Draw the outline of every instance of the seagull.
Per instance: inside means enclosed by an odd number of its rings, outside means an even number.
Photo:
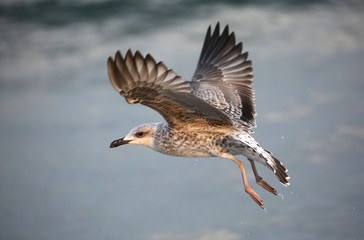
[[[114,141],[110,144],[110,148],[128,144],[144,145],[156,151],[167,155],[198,158],[205,157],[220,157],[234,161],[240,168],[246,193],[262,208],[264,208],[262,199],[252,188],[247,179],[244,163],[234,156],[239,155],[245,155],[250,163],[257,184],[277,196],[277,191],[262,179],[255,166],[255,162],[259,162],[273,171],[281,184],[289,186],[287,170],[280,161],[273,157],[272,153],[266,150],[251,136],[252,128],[256,127],[254,95],[254,90],[250,87],[253,83],[253,73],[252,62],[248,59],[248,52],[242,53],[243,47],[242,42],[236,43],[234,31],[230,33],[228,24],[220,34],[220,23],[218,22],[213,32],[208,28],[197,66],[191,81],[185,81],[172,70],[167,68],[163,62],[156,62],[149,53],[144,57],[138,50],[134,53],[129,49],[124,58],[118,50],[113,60],[110,56],[107,63],[109,77],[112,85],[126,100],[130,104],[140,103],[149,107],[160,113],[166,122],[143,124],[132,129],[126,137]]]

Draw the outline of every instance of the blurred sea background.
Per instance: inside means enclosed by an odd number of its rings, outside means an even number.
[[[58,0],[0,0],[0,239],[54,240],[73,239],[97,240],[130,239],[165,240],[306,239],[364,239],[364,32],[364,4],[360,1],[259,1],[152,0],[148,1]],[[129,105],[112,87],[108,80],[106,59],[120,49],[123,54],[130,48],[145,54],[150,53],[158,61],[162,61],[186,80],[190,80],[196,66],[206,31],[209,25],[214,26],[219,20],[222,29],[227,23],[243,45],[254,65],[257,118],[257,127],[253,136],[288,167],[292,185],[287,188],[281,185],[270,170],[258,164],[258,170],[266,181],[275,187],[281,195],[275,196],[256,185],[251,169],[247,165],[249,182],[263,199],[266,209],[262,211],[244,191],[239,168],[231,161],[219,158],[182,158],[166,156],[141,146],[126,146],[109,150],[110,142],[127,134],[130,129],[141,123],[163,121],[159,114],[142,105]]]

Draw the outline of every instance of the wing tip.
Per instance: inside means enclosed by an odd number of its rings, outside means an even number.
[[[162,61],[156,62],[152,55],[148,53],[144,58],[138,49],[133,55],[132,49],[128,49],[124,58],[119,49],[115,54],[114,60],[111,56],[107,60],[107,65],[109,77],[111,83],[115,89],[118,92],[125,97],[130,93],[130,91],[136,88],[143,88],[172,90],[178,92],[191,92],[190,85],[185,81],[171,69],[168,69]]]
[[[109,78],[110,81],[115,90],[120,93],[122,89],[121,90],[120,82],[116,79],[119,79],[120,76],[117,75],[121,75],[120,74],[116,67],[115,62],[112,58],[113,57],[109,57],[107,63],[108,72]]]

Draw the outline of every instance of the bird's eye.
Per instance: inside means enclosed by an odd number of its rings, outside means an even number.
[[[138,137],[142,137],[144,134],[144,132],[137,132],[136,135]]]

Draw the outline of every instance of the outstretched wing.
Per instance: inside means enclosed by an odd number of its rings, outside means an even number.
[[[256,126],[255,121],[255,115],[254,90],[250,87],[253,82],[253,75],[252,62],[247,60],[248,52],[242,53],[242,43],[235,44],[235,36],[234,32],[230,33],[227,25],[220,36],[219,24],[218,22],[212,35],[211,34],[211,25],[208,29],[197,67],[190,84],[193,90],[192,93],[223,112],[229,116],[234,125],[242,126],[247,130]]]
[[[130,48],[124,59],[119,51],[116,53],[114,61],[110,56],[108,60],[108,71],[110,80],[114,88],[125,98],[129,104],[140,103],[150,107],[159,112],[171,127],[184,124],[207,124],[232,125],[231,120],[224,113],[205,102],[191,93],[192,90],[189,84],[180,77],[175,74],[173,70],[168,70],[162,62],[156,63],[152,56],[148,54],[145,58],[137,51],[133,57]]]

